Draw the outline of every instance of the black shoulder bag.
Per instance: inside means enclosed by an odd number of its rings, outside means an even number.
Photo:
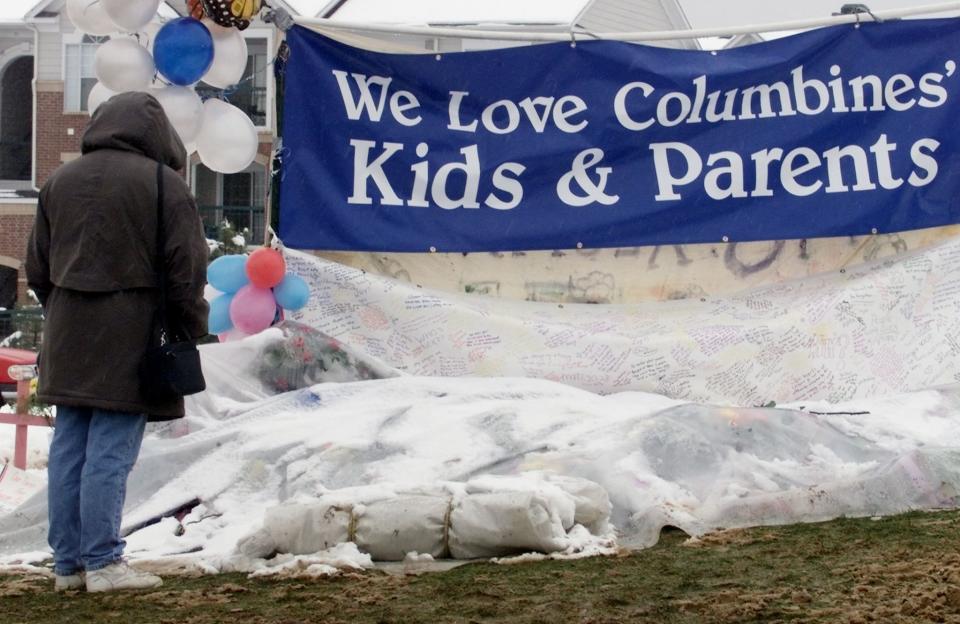
[[[167,300],[167,279],[165,267],[165,256],[163,163],[157,163],[157,184],[158,192],[157,211],[158,215],[156,268],[159,288],[159,306],[154,316],[150,342],[140,366],[140,385],[142,394],[148,401],[167,401],[180,397],[202,392],[206,387],[201,367],[200,356],[195,343],[191,341],[188,333],[181,328],[175,333],[169,322]]]

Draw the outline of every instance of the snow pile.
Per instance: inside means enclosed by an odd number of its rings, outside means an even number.
[[[311,577],[335,575],[342,570],[373,568],[373,562],[369,556],[359,551],[354,543],[342,543],[332,547],[312,554],[296,556],[287,554],[281,554],[268,561],[264,561],[262,565],[256,565],[250,576],[255,577]]]
[[[27,464],[27,470],[44,470],[47,462],[47,453],[53,432],[52,428],[40,427],[31,427],[28,429]],[[16,428],[11,425],[0,424],[0,464],[12,462],[14,457]],[[11,404],[0,404],[0,413],[12,414],[16,413],[15,406]]]
[[[960,497],[960,389],[950,388],[836,405],[805,404],[786,409],[716,407],[679,402],[656,395],[630,392],[602,396],[546,380],[397,377],[363,382],[323,384],[257,400],[217,397],[193,401],[187,420],[152,430],[130,479],[125,524],[131,559],[202,572],[259,570],[272,566],[265,560],[245,556],[237,550],[237,541],[260,530],[271,507],[338,496],[354,501],[383,501],[424,490],[424,484],[458,483],[470,497],[482,492],[539,489],[558,476],[590,480],[606,492],[612,505],[610,519],[624,547],[651,546],[666,523],[697,536],[719,528],[818,520],[839,516],[884,515],[918,508],[957,507]],[[45,550],[46,497],[42,493],[11,514],[0,516],[0,555],[7,564],[19,561],[18,554]],[[597,490],[565,489],[574,502],[574,524],[603,523],[603,515],[589,515],[579,501],[603,500]],[[563,522],[569,522],[569,505],[553,504]],[[293,567],[302,572],[320,559],[300,559]],[[489,524],[477,512],[469,517],[480,526]],[[208,403],[224,406],[224,411],[204,412]],[[489,485],[487,475],[507,476]],[[568,539],[584,535],[571,529]]]
[[[22,331],[18,330],[9,335],[1,340],[0,341],[0,348],[4,348],[11,347],[15,342],[20,340],[23,336]]]
[[[292,252],[288,259],[295,270],[314,283],[315,303],[297,318],[311,327],[288,324],[242,341],[201,347],[209,391],[187,400],[188,418],[151,428],[130,479],[124,519],[130,557],[163,570],[310,575],[371,565],[369,553],[415,563],[426,557],[511,555],[529,549],[567,558],[613,549],[608,524],[623,547],[654,545],[663,526],[673,525],[696,537],[717,529],[960,506],[960,386],[904,392],[957,381],[956,316],[960,306],[960,239],[926,251],[810,279],[748,291],[732,298],[629,306],[550,306],[441,295]],[[0,566],[28,565],[46,546],[46,493],[41,493],[0,518]],[[695,403],[712,400],[753,406],[790,397],[804,400],[777,408],[727,407]],[[289,552],[267,560],[275,549]]]

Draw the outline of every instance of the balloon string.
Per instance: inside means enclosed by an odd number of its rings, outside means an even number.
[[[275,57],[262,68],[241,79],[241,80],[234,84],[222,89],[213,87],[203,88],[203,91],[212,94],[206,97],[199,93],[203,99],[209,99],[213,97],[224,101],[230,104],[230,97],[234,95],[247,83],[251,83],[258,77],[265,74],[270,66],[272,67],[278,57]]]
[[[244,83],[252,82],[254,79],[267,71],[266,65],[264,68],[253,73],[249,76],[242,79],[233,85],[222,89],[208,85],[200,88],[197,92],[202,100],[215,98],[230,103],[229,97],[234,96]],[[153,82],[159,82],[164,86],[177,86],[170,82],[158,71],[155,72]],[[197,83],[194,87],[195,89],[201,84]]]

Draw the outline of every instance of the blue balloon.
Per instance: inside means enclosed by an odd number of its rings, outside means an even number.
[[[233,325],[230,314],[230,304],[235,296],[232,294],[223,294],[214,299],[210,304],[208,323],[208,331],[212,334],[221,334],[226,332],[233,328]]]
[[[305,281],[297,275],[287,274],[284,278],[273,290],[276,301],[283,308],[290,311],[295,311],[305,306],[309,299],[310,295],[309,287]]]
[[[159,72],[173,84],[185,86],[198,82],[211,66],[214,56],[214,46],[212,37],[206,26],[194,18],[185,17],[169,21],[160,29],[155,38],[153,51],[155,63]]]
[[[224,293],[235,293],[250,282],[246,272],[247,255],[225,255],[214,260],[207,268],[207,281],[214,288]]]

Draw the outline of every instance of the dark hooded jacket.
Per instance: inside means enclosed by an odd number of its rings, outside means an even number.
[[[59,168],[42,188],[26,264],[28,283],[43,304],[46,320],[40,358],[39,398],[46,403],[146,414],[154,421],[183,417],[183,399],[159,403],[146,402],[140,391],[138,367],[151,338],[155,312],[159,303],[157,272],[157,162],[163,163],[165,249],[162,270],[166,272],[168,287],[168,315],[194,339],[206,335],[208,307],[203,298],[208,251],[196,205],[178,170],[185,166],[185,150],[157,100],[144,93],[124,93],[99,106],[82,138],[82,157]]]

